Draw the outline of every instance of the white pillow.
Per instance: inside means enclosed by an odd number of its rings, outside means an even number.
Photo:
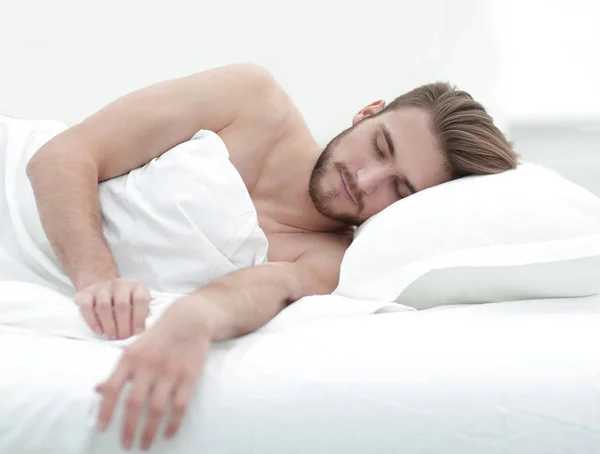
[[[334,294],[356,298],[395,301],[419,310],[445,304],[480,303],[540,298],[582,296],[600,292],[600,198],[550,170],[536,164],[526,163],[513,170],[495,175],[466,177],[423,191],[394,204],[365,222],[356,232],[355,239],[342,260],[340,282]]]

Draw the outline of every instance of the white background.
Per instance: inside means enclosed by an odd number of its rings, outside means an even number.
[[[600,76],[600,2],[593,0],[372,0],[368,2],[332,0],[305,0],[296,3],[273,0],[190,1],[122,0],[87,1],[77,0],[1,0],[0,5],[0,112],[21,116],[47,116],[73,123],[120,95],[154,82],[233,62],[250,61],[267,66],[293,96],[318,137],[325,139],[347,125],[354,111],[378,97],[389,100],[416,85],[438,79],[448,80],[473,93],[503,122],[516,118],[600,118],[600,90],[596,89]]]
[[[600,124],[600,2],[593,0],[372,0],[368,1],[306,0],[295,2],[272,0],[189,1],[124,0],[0,0],[0,114],[24,117],[47,117],[73,124],[123,94],[152,83],[233,62],[255,62],[268,68],[296,101],[317,139],[324,144],[349,124],[354,113],[377,98],[389,101],[404,91],[433,80],[448,80],[480,99],[509,135],[513,125]]]

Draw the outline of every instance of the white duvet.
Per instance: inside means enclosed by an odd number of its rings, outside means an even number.
[[[188,293],[224,274],[246,267],[263,263],[267,260],[268,240],[258,224],[257,213],[241,177],[229,160],[228,150],[218,135],[210,131],[200,130],[189,140],[175,147],[147,164],[124,175],[101,183],[99,189],[104,233],[122,277],[138,280],[146,283],[152,291],[182,294]],[[42,228],[30,183],[26,175],[26,165],[39,148],[66,127],[58,122],[43,120],[32,121],[0,117],[0,253],[0,279],[24,280],[51,287],[70,296],[74,292],[69,279],[65,276]]]
[[[213,346],[181,430],[172,441],[157,440],[150,452],[179,454],[384,453],[512,453],[600,453],[600,297],[514,302],[416,311],[398,304],[356,300],[331,295],[301,299],[253,334]],[[92,389],[110,374],[125,346],[136,339],[108,342],[96,336],[83,322],[72,300],[72,287],[62,274],[39,226],[23,169],[30,154],[64,126],[51,122],[19,122],[0,120],[0,145],[6,159],[0,159],[0,281],[0,454],[50,453],[71,454],[110,454],[123,452],[119,444],[123,400],[108,431],[101,435],[94,430],[99,399]],[[215,134],[201,131],[191,140],[129,175],[102,185],[101,196],[107,237],[119,264],[128,276],[149,282],[153,296],[148,326],[184,291],[224,272],[266,261],[267,244],[240,178],[227,161],[227,150]],[[223,200],[209,198],[213,185],[220,185],[238,211],[223,210]],[[172,258],[164,255],[171,240],[181,255]],[[210,178],[201,179],[196,172],[211,168]],[[225,219],[230,221],[227,229],[213,228]],[[159,186],[150,187],[157,178],[164,178]],[[156,188],[168,189],[168,198]]]
[[[415,311],[398,306],[331,296],[307,297],[290,306],[257,333],[213,346],[181,431],[172,441],[158,439],[150,451],[156,453],[266,454],[295,453],[449,453],[598,453],[600,448],[600,297],[565,300],[541,300]],[[98,341],[85,329],[71,305],[28,284],[4,283],[0,289],[0,347],[0,453],[110,454],[123,452],[119,444],[123,401],[107,433],[101,434],[93,430],[99,401],[92,388],[109,374],[123,351],[118,342]],[[153,302],[157,311],[170,300],[160,297]],[[6,298],[12,290],[21,297]]]

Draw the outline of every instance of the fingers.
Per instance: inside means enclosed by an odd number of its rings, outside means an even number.
[[[145,329],[145,320],[148,314],[148,309],[151,298],[148,288],[145,284],[138,282],[133,282],[122,279],[116,279],[93,285],[76,294],[76,301],[83,317],[87,324],[98,334],[105,334],[109,340],[125,339],[135,334],[139,334]]]
[[[201,367],[210,344],[209,335],[178,336],[161,325],[157,326],[145,333],[131,346],[126,349],[116,369],[107,381],[96,388],[98,392],[104,394],[98,417],[98,428],[104,431],[110,422],[121,390],[126,380],[132,380],[132,386],[125,400],[124,418],[121,439],[124,448],[129,449],[133,446],[144,407],[148,407],[145,426],[141,438],[141,449],[148,450],[155,439],[165,413],[170,406],[170,417],[166,425],[165,436],[170,439],[177,433],[189,406]],[[191,327],[197,326],[194,322]]]
[[[113,293],[114,315],[116,326],[116,335],[118,339],[124,339],[130,337],[132,334],[131,328],[132,312],[132,308],[131,287],[124,281],[114,283]]]
[[[155,378],[155,375],[151,369],[146,368],[137,372],[134,381],[132,389],[126,401],[125,415],[125,419],[122,436],[123,440],[123,445],[126,449],[130,449],[136,434],[137,428],[141,413]]]
[[[108,427],[118,398],[121,390],[125,382],[129,377],[130,373],[126,362],[121,361],[111,376],[104,382],[96,387],[96,391],[104,395],[103,396],[98,417],[98,427],[102,432]]]
[[[94,309],[94,297],[91,293],[83,292],[76,295],[75,300],[86,323],[95,333],[99,335],[104,334],[100,323],[96,316]]]
[[[100,287],[96,292],[96,298],[95,307],[96,313],[104,332],[108,338],[112,340],[116,339],[117,331],[114,316],[112,301],[112,295],[110,289],[106,287]]]
[[[166,438],[170,439],[176,434],[180,426],[182,420],[188,408],[190,400],[191,400],[195,385],[195,380],[190,376],[181,380],[181,381],[178,387],[175,391],[172,406],[171,417],[168,425],[165,431]]]
[[[139,334],[145,329],[145,320],[148,314],[149,302],[151,298],[148,288],[142,284],[137,284],[133,291],[132,298],[132,326],[133,334]]]
[[[159,425],[167,408],[171,396],[173,391],[174,384],[174,380],[168,377],[165,377],[157,384],[153,392],[148,411],[147,423],[142,438],[141,447],[143,450],[147,450],[153,442]]]

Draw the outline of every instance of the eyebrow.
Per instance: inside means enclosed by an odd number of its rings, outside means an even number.
[[[394,144],[389,131],[387,127],[382,123],[381,129],[385,138],[391,156],[395,159],[395,149]],[[410,181],[407,177],[403,177],[403,182],[414,195],[417,191],[415,187]]]

